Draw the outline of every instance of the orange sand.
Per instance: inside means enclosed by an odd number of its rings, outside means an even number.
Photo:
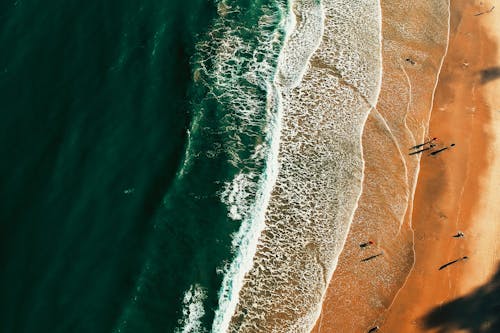
[[[416,263],[407,281],[389,311],[386,321],[381,328],[381,332],[429,332],[444,329],[455,332],[461,331],[452,324],[425,328],[423,318],[432,310],[469,293],[487,281],[495,270],[500,254],[497,239],[500,230],[498,160],[494,153],[498,151],[499,122],[498,117],[499,101],[494,100],[492,85],[499,86],[497,81],[481,84],[480,70],[500,65],[494,39],[498,42],[498,36],[492,35],[500,31],[490,23],[500,21],[498,12],[490,12],[489,16],[473,16],[492,7],[495,2],[452,1],[451,24],[452,32],[448,52],[440,78],[430,125],[430,133],[454,141],[457,145],[453,151],[446,151],[440,157],[423,159],[415,201],[416,210],[414,214]],[[437,270],[441,265],[462,256],[469,256],[469,260],[448,267],[441,271]],[[466,234],[465,239],[455,239],[451,237],[458,229]],[[474,326],[462,327],[466,331],[471,331]]]
[[[384,209],[383,203],[372,200],[378,195],[384,198],[386,206],[392,206],[391,197],[404,195],[393,188],[390,193],[383,193],[382,186],[372,185],[385,177],[399,186],[411,188],[418,160],[397,156],[398,145],[388,139],[387,127],[391,129],[394,140],[406,149],[412,142],[411,134],[400,130],[405,124],[417,141],[421,140],[426,129],[426,105],[430,105],[434,76],[439,68],[439,59],[442,48],[425,40],[414,41],[402,40],[391,21],[404,17],[386,1],[384,11],[384,75],[377,113],[372,114],[365,128],[364,139],[366,165],[365,184],[359,206],[348,239],[324,301],[322,313],[313,332],[366,332],[371,326],[381,325],[381,332],[423,332],[422,317],[436,307],[470,292],[487,281],[496,268],[500,252],[500,246],[496,239],[500,230],[500,159],[493,154],[500,151],[500,97],[495,97],[495,91],[500,91],[500,79],[482,85],[479,73],[483,69],[500,65],[494,41],[499,41],[500,4],[493,1],[451,1],[451,33],[448,53],[441,71],[434,101],[429,133],[439,138],[442,146],[455,142],[457,146],[436,156],[423,155],[415,198],[410,199],[400,228],[395,210]],[[402,63],[413,91],[406,95],[400,92],[400,100],[408,100],[408,108],[412,111],[404,125],[390,114],[395,84],[403,81],[398,74],[402,69],[393,64],[407,56],[399,49],[391,49],[386,43],[399,43],[409,45],[409,56],[416,59],[416,66]],[[405,20],[418,22],[432,32],[432,21],[426,22],[426,11],[415,8],[406,14]],[[385,164],[369,149],[379,139],[386,147]],[[458,263],[438,272],[438,266],[464,255],[471,257],[468,261]],[[384,250],[383,259],[360,264],[358,259]],[[361,251],[358,244],[365,239],[374,239],[379,247]],[[465,233],[465,238],[457,239],[450,237],[459,230]],[[478,16],[473,15],[487,10],[495,5],[497,10]],[[413,237],[416,262],[412,270],[413,258]],[[414,53],[428,55],[419,59]],[[406,173],[405,177],[397,177],[397,173]]]

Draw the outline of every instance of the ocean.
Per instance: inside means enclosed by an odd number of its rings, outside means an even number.
[[[102,2],[55,1],[50,4],[31,0],[0,3],[0,89],[2,117],[0,124],[0,287],[0,332],[219,332],[230,331],[303,332],[314,324],[323,295],[343,245],[362,185],[361,129],[378,93],[380,82],[380,10],[378,1],[259,0]],[[289,295],[286,286],[294,287]]]
[[[262,173],[265,153],[267,117],[265,82],[272,74],[282,38],[273,35],[279,28],[280,13],[276,3],[244,1],[226,5],[209,1],[85,2],[54,2],[50,4],[28,1],[2,3],[0,84],[2,100],[0,217],[2,250],[0,332],[192,332],[210,329],[218,302],[225,267],[236,255],[232,234],[237,232],[251,198],[228,185],[241,172],[242,181],[250,182],[249,174],[258,179]],[[223,49],[232,37],[229,53],[225,54]],[[252,30],[256,24],[262,24],[262,32]],[[265,14],[270,16],[267,22],[259,23]]]

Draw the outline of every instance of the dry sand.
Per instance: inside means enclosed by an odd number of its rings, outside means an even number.
[[[468,332],[485,322],[489,318],[466,318],[473,315],[462,310],[435,318],[428,330],[423,317],[434,309],[449,309],[446,304],[462,296],[468,297],[476,288],[485,284],[496,270],[500,252],[498,239],[500,228],[500,160],[497,155],[500,151],[500,93],[500,77],[496,80],[500,58],[495,46],[500,44],[500,3],[496,1],[460,1],[451,1],[451,32],[448,52],[440,74],[428,133],[439,138],[443,147],[454,142],[456,146],[435,156],[423,155],[415,198],[409,204],[400,230],[393,231],[396,218],[373,222],[364,210],[380,209],[380,205],[369,203],[371,198],[367,193],[381,191],[368,185],[384,176],[373,167],[381,164],[367,153],[366,185],[349,237],[324,301],[322,313],[313,332],[365,332],[373,325],[381,325],[381,332],[425,332],[442,329],[446,332]],[[408,104],[412,111],[408,127],[418,140],[422,138],[420,127],[425,123],[425,106],[432,98],[424,92],[432,92],[433,75],[438,69],[439,48],[429,49],[431,45],[421,41],[410,46],[410,50],[429,55],[417,60],[418,70],[412,76],[411,67],[407,68],[408,78],[415,88],[410,93],[414,100]],[[378,110],[381,116],[373,115],[367,123],[364,138],[374,139],[378,132],[383,140],[383,119],[401,145],[410,145],[411,139],[407,134],[397,131],[399,123],[383,110],[391,107],[384,99],[390,98],[391,82],[387,82],[387,74],[398,69],[388,67],[387,59],[405,56],[384,47],[384,78]],[[406,181],[411,191],[411,173],[415,167],[407,157],[398,159],[396,145],[388,141],[389,149],[386,160],[393,166],[383,170],[391,175],[406,170],[406,176],[395,183],[402,184]],[[369,252],[361,252],[358,245],[363,236],[375,240],[380,247],[369,249],[375,253],[383,249],[385,253],[383,260],[374,259],[369,265],[359,265],[359,257]],[[384,23],[384,38],[397,42],[397,31],[390,31],[391,24]],[[468,260],[457,263],[439,271],[440,265],[463,256],[469,256]],[[482,82],[481,70],[490,69],[494,80]],[[407,20],[424,19],[417,13],[409,10]],[[450,237],[461,229],[466,237],[459,239]],[[416,262],[412,270],[413,251],[411,247],[413,236]],[[387,217],[396,213],[380,210],[379,215]],[[488,10],[495,6],[495,10],[478,16],[474,15]],[[389,5],[383,19],[389,17]],[[408,98],[402,93],[403,100]]]

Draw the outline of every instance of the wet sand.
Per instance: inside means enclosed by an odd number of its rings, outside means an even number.
[[[401,1],[383,1],[383,73],[381,90],[376,110],[373,110],[365,126],[363,136],[363,155],[365,162],[363,192],[345,245],[323,303],[322,312],[313,332],[359,332],[372,325],[390,305],[397,291],[403,284],[413,264],[413,237],[411,226],[414,187],[417,179],[419,155],[408,156],[408,148],[423,140],[427,130],[435,84],[447,43],[447,28],[448,10],[446,1],[436,1],[414,5]],[[361,249],[359,244],[372,240],[375,244]],[[383,252],[382,256],[366,261],[362,260]],[[436,20],[435,15],[441,17],[443,21]]]
[[[390,114],[395,82],[400,85],[403,81],[394,62],[405,56],[400,48],[392,49],[386,43],[408,43],[390,20],[392,14],[394,20],[402,19],[387,1],[384,16],[384,77],[378,105],[378,113],[373,113],[366,125],[364,136],[366,168],[364,189],[348,239],[324,301],[322,313],[313,332],[365,332],[374,325],[381,325],[381,332],[427,332],[423,318],[432,310],[470,292],[487,281],[495,271],[499,258],[500,246],[496,238],[500,229],[499,189],[500,185],[500,159],[493,154],[500,151],[500,98],[494,94],[500,90],[500,79],[496,80],[496,66],[500,66],[500,60],[496,48],[499,38],[500,4],[493,1],[460,1],[451,2],[451,32],[448,52],[439,76],[439,82],[432,102],[434,76],[439,70],[439,52],[444,50],[424,39],[410,42],[410,57],[416,64],[402,62],[411,92],[399,92],[400,100],[406,100],[411,111],[403,123]],[[404,152],[415,141],[421,140],[426,134],[439,137],[440,148],[455,143],[454,147],[434,156],[422,154],[417,188],[413,199],[411,192],[418,166],[418,160],[399,156],[398,148]],[[385,162],[370,152],[375,138],[386,146]],[[392,197],[406,195],[408,199],[401,224],[398,220],[402,213],[402,208],[396,209]],[[424,23],[425,13],[412,9],[404,20]],[[373,186],[385,176],[396,186],[388,194],[382,191],[386,186]],[[384,250],[384,256],[360,264],[359,260]],[[368,239],[373,239],[377,245],[360,250],[359,243]],[[441,265],[464,256],[470,257],[440,270]],[[486,82],[481,72],[486,68],[492,80]],[[433,107],[429,128],[426,120],[431,103]],[[450,328],[443,322],[428,329]],[[465,238],[452,238],[459,230],[465,233]],[[499,7],[488,13],[475,16],[494,7]],[[374,200],[378,195],[388,202],[382,202]],[[396,189],[405,188],[404,194]],[[397,177],[398,172],[405,176]]]

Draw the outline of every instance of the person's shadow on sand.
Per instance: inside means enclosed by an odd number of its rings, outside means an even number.
[[[423,326],[427,329],[437,329],[439,333],[455,332],[461,330],[472,333],[500,333],[500,264],[496,273],[485,285],[478,288],[471,293],[465,296],[456,299],[434,309],[424,316],[423,321]]]

